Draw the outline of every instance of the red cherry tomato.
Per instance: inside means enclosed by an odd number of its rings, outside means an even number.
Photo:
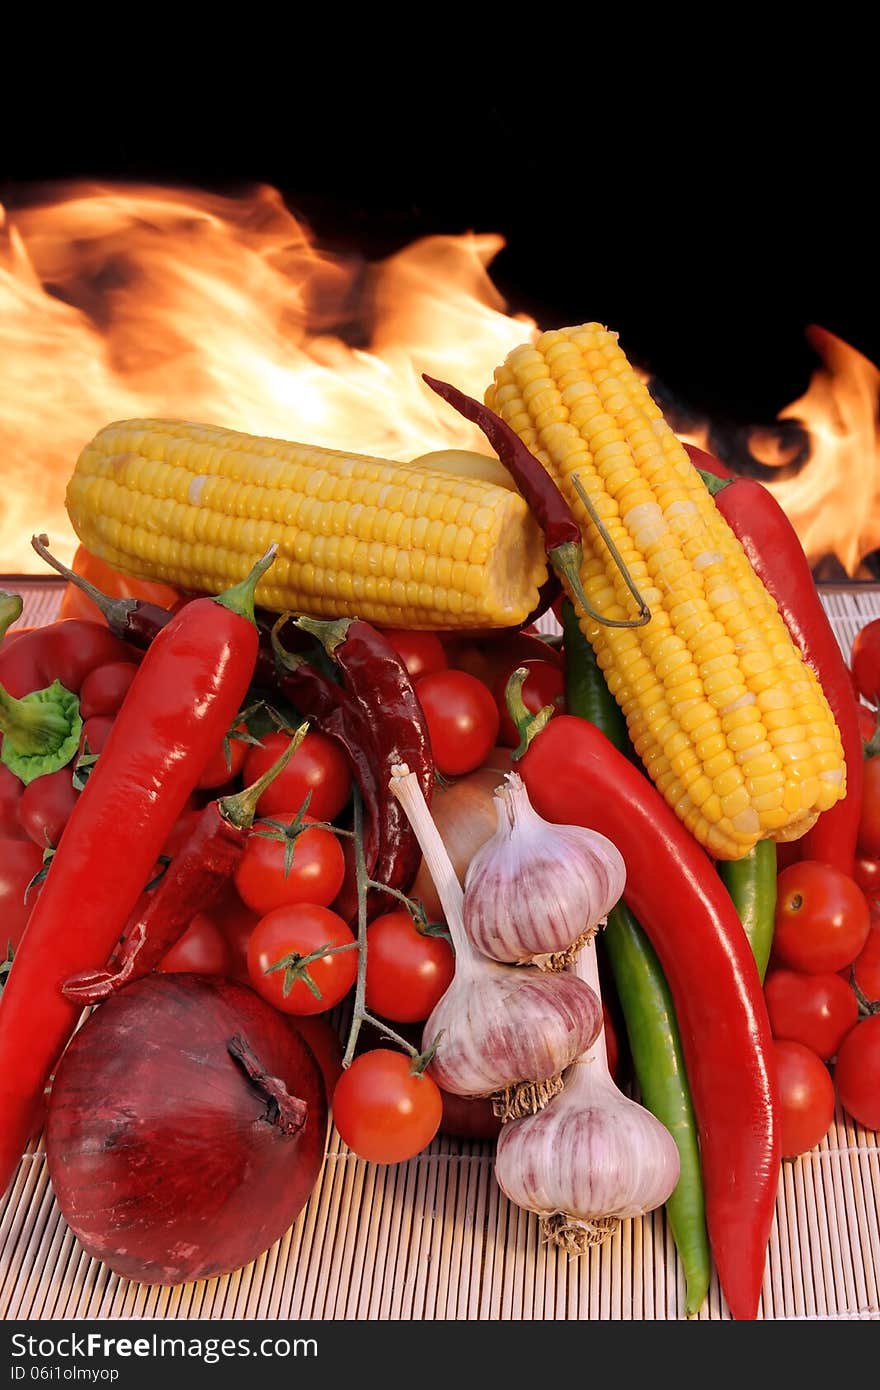
[[[852,971],[857,986],[869,1002],[880,1002],[880,922],[876,918],[872,920],[871,929],[863,949],[845,973],[847,979]]]
[[[306,903],[278,908],[261,918],[250,935],[247,960],[249,976],[253,986],[259,993],[282,1012],[298,1015],[321,1013],[340,1002],[354,983],[357,971],[357,950],[351,947],[356,940],[343,918],[323,907]],[[284,990],[285,969],[270,970],[278,961],[289,955],[304,956],[339,946],[352,948],[318,956],[306,969],[319,992],[315,994],[303,979],[296,979],[286,994]]]
[[[311,1015],[287,1016],[288,1022],[304,1039],[312,1051],[320,1067],[324,1082],[327,1098],[331,1097],[343,1070],[342,1065],[343,1050],[338,1033],[326,1016],[322,1014]]]
[[[870,915],[866,898],[854,880],[838,870],[815,861],[806,860],[787,867],[777,878],[777,901],[773,945],[774,960],[792,969],[813,973],[837,972],[850,964],[864,947],[870,928]]]
[[[841,1043],[858,1020],[858,1004],[853,991],[839,975],[833,973],[809,974],[778,968],[768,973],[765,982],[765,996],[772,1032],[775,1038],[800,1042],[826,1061],[835,1056]]]
[[[450,945],[444,938],[419,931],[409,912],[403,910],[389,913],[375,919],[367,928],[366,1005],[371,1012],[394,1022],[419,1022],[427,1018],[452,981],[454,970],[454,957]]]
[[[73,788],[71,766],[66,766],[53,773],[45,774],[35,779],[23,790],[18,807],[18,816],[21,827],[40,849],[57,848],[67,822],[77,802],[78,792]]]
[[[94,669],[84,678],[80,693],[80,714],[85,721],[96,715],[115,715],[121,706],[138,670],[137,663],[120,661],[105,664]]]
[[[18,816],[18,806],[25,786],[4,764],[0,763],[0,835],[4,838],[23,838],[24,834]]]
[[[848,1035],[841,1047],[835,1067],[834,1080],[841,1105],[852,1118],[869,1130],[880,1130],[880,1014],[875,1014],[862,1020]]]
[[[857,708],[860,731],[863,741],[870,742],[878,732],[878,712],[859,701]]]
[[[331,738],[317,730],[310,730],[289,762],[260,797],[257,811],[265,816],[300,808],[309,792],[308,814],[317,820],[332,821],[345,806],[351,793],[351,775],[345,756]],[[248,745],[242,773],[245,785],[251,785],[276,763],[290,742],[290,736],[280,731],[262,736],[260,746]]]
[[[437,1133],[442,1117],[442,1097],[436,1084],[429,1076],[413,1074],[409,1057],[400,1052],[382,1048],[357,1056],[340,1078],[333,1095],[333,1118],[340,1136],[352,1151],[367,1161],[385,1164],[402,1162],[422,1151]]]
[[[100,754],[103,750],[115,721],[115,717],[111,715],[95,715],[84,721],[80,739],[79,756],[85,752],[87,743],[89,754]]]
[[[564,712],[564,674],[558,666],[546,660],[530,659],[519,663],[528,673],[522,688],[522,698],[527,709],[534,715],[546,705],[554,706],[556,712]],[[514,748],[520,743],[520,737],[507,709],[506,698],[506,687],[511,674],[518,667],[514,664],[499,675],[494,687],[494,694],[500,717],[499,741],[502,745]]]
[[[867,700],[876,706],[880,701],[880,619],[875,619],[863,626],[856,635],[852,645],[850,663],[853,679],[857,690]]]
[[[198,913],[193,918],[185,932],[159,963],[156,968],[162,973],[192,973],[206,975],[224,975],[228,973],[231,965],[229,948],[225,937],[219,928],[206,914]]]
[[[17,948],[29,916],[38,895],[38,887],[31,890],[25,903],[25,893],[28,885],[43,866],[42,852],[30,839],[0,840],[0,959],[5,958],[8,945]]]
[[[264,819],[255,823],[235,872],[235,883],[242,900],[255,911],[263,914],[282,906],[298,903],[310,903],[325,907],[332,903],[342,887],[345,870],[343,853],[336,836],[330,831],[313,824],[313,817],[303,817],[305,829],[298,832],[292,843],[277,826]],[[297,817],[290,811],[272,818],[279,827],[290,827]]]
[[[466,672],[446,669],[427,676],[416,683],[416,693],[425,713],[435,765],[443,775],[456,776],[472,771],[484,761],[496,743],[500,724],[499,712],[492,694],[481,681]]]
[[[858,836],[858,844],[862,854],[875,858],[880,858],[880,757],[872,757],[865,760],[863,767],[863,783]]]
[[[827,1068],[815,1052],[796,1041],[779,1040],[772,1043],[780,1106],[781,1153],[783,1158],[792,1158],[815,1147],[826,1134],[833,1120],[835,1101],[834,1086]]]
[[[234,733],[246,733],[246,727],[242,725],[220,743],[208,760],[196,784],[197,789],[206,790],[222,787],[236,778],[242,769],[249,745],[240,738],[235,737]]]
[[[442,1117],[439,1131],[446,1135],[469,1140],[493,1140],[501,1133],[502,1121],[495,1115],[491,1099],[487,1097],[475,1098],[458,1096],[441,1089]]]
[[[206,912],[198,914],[209,919],[222,933],[226,941],[229,959],[229,973],[233,978],[249,983],[247,964],[247,949],[250,936],[260,917],[242,902],[233,884],[230,884]]]
[[[414,682],[430,674],[447,668],[448,663],[445,648],[436,633],[396,628],[384,628],[382,633],[406,666],[410,679]]]
[[[870,905],[876,901],[880,901],[880,860],[865,856],[856,856],[853,877],[866,896]]]

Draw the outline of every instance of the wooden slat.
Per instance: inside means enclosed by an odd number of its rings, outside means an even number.
[[[491,1145],[439,1138],[413,1162],[390,1167],[369,1166],[351,1154],[331,1126],[323,1170],[308,1204],[291,1230],[255,1263],[223,1278],[169,1289],[124,1281],[82,1252],[54,1205],[43,1153],[32,1144],[0,1212],[0,1317],[7,1319],[160,1318],[165,1320],[235,1318],[431,1320],[684,1319],[684,1280],[663,1212],[625,1224],[610,1243],[577,1260],[541,1243],[538,1221],[508,1204],[493,1179]],[[838,1110],[832,1128],[817,1149],[783,1166],[759,1316],[779,1320],[880,1320],[880,1148],[877,1140]],[[825,589],[822,598],[844,653],[863,623],[880,615],[880,588]],[[25,597],[25,621],[38,624],[52,620],[61,586],[37,581],[13,584]],[[715,1277],[700,1320],[730,1318]],[[541,621],[544,631],[557,630],[551,616]]]

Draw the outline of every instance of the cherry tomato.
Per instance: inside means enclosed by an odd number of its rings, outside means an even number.
[[[313,824],[313,818],[307,816],[302,819],[306,828],[297,832],[292,842],[277,825],[263,819],[257,822],[248,837],[244,852],[235,871],[235,883],[242,900],[255,911],[264,914],[275,908],[297,903],[310,903],[324,907],[332,903],[341,889],[345,872],[344,856],[337,837],[330,831]],[[271,819],[280,827],[290,827],[297,817],[289,811]]]
[[[333,1095],[333,1120],[340,1135],[353,1153],[370,1162],[388,1164],[402,1162],[421,1152],[437,1133],[442,1117],[442,1097],[436,1084],[429,1076],[412,1074],[410,1057],[400,1052],[382,1048],[357,1056],[340,1078]]]
[[[852,970],[856,984],[869,1002],[880,1002],[880,920],[874,918],[864,947],[851,966],[845,973],[848,979]]]
[[[225,937],[219,928],[206,914],[197,912],[184,933],[156,966],[157,970],[164,973],[192,973],[204,975],[226,975],[230,968],[230,951]]]
[[[501,1133],[502,1121],[495,1115],[491,1099],[487,1097],[480,1098],[462,1097],[441,1089],[442,1118],[439,1130],[446,1135],[469,1140],[493,1140]]]
[[[426,716],[435,765],[442,774],[454,776],[472,771],[484,761],[496,743],[500,722],[499,712],[492,694],[482,682],[468,673],[456,670],[447,670],[428,675],[416,683],[416,693]]]
[[[809,974],[778,968],[768,973],[765,982],[765,996],[773,1037],[801,1042],[826,1061],[835,1056],[841,1043],[858,1020],[858,1004],[853,991],[839,975],[833,973]]]
[[[841,1048],[835,1066],[834,1079],[840,1104],[852,1118],[869,1130],[880,1130],[880,1014],[874,1014],[862,1020],[848,1035]]]
[[[870,929],[870,915],[866,898],[854,880],[838,870],[815,861],[806,860],[787,867],[778,877],[773,949],[775,961],[792,969],[813,973],[837,972],[852,962],[864,946]]]
[[[100,754],[103,750],[115,721],[114,715],[95,715],[84,721],[79,746],[79,756],[84,752],[87,743],[89,754]]]
[[[852,645],[850,663],[854,682],[857,690],[867,700],[876,706],[880,701],[880,619],[875,619],[863,626],[857,634]]]
[[[133,662],[120,661],[108,663],[95,668],[85,677],[80,692],[80,713],[84,721],[96,715],[115,715],[121,706],[138,670],[137,665]]]
[[[350,949],[322,955],[309,964],[307,971],[320,993],[316,996],[303,979],[295,979],[286,995],[284,991],[284,969],[267,972],[282,958],[294,954],[304,958],[314,951],[341,946],[351,947],[356,939],[343,919],[326,908],[308,903],[276,908],[260,919],[249,937],[247,959],[248,971],[253,987],[280,1011],[296,1015],[316,1014],[331,1008],[345,996],[355,981],[357,970],[357,950]]]
[[[853,877],[868,899],[869,903],[880,900],[880,860],[865,856],[856,856]]]
[[[878,732],[878,713],[876,709],[872,709],[860,701],[857,706],[859,726],[863,741],[870,742]]]
[[[209,758],[195,786],[200,789],[211,789],[222,787],[237,777],[244,764],[249,745],[241,739],[235,737],[233,732],[228,738],[224,738]],[[234,732],[246,732],[245,726],[239,725]]]
[[[527,709],[534,715],[546,705],[554,706],[557,712],[564,711],[564,674],[558,666],[546,660],[528,659],[519,664],[529,672],[522,686],[522,698]],[[501,672],[494,686],[494,694],[500,717],[499,743],[515,749],[521,740],[507,709],[506,698],[506,687],[511,674],[517,668],[516,664]]]
[[[772,1045],[779,1097],[779,1110],[782,1158],[792,1158],[815,1147],[826,1134],[833,1120],[835,1101],[834,1087],[828,1070],[817,1054],[799,1042],[777,1039]]]
[[[301,807],[307,794],[311,792],[307,814],[318,820],[332,821],[345,806],[351,793],[351,775],[345,756],[331,738],[317,730],[310,730],[289,762],[260,797],[258,808],[260,815],[273,815]],[[276,763],[290,742],[290,736],[280,731],[264,735],[259,746],[248,745],[242,774],[245,785],[251,785]]]
[[[16,949],[38,894],[38,888],[31,889],[25,904],[24,896],[28,885],[43,866],[42,852],[30,839],[0,840],[0,958],[5,957],[8,944]]]
[[[18,816],[21,827],[40,849],[57,848],[65,827],[78,799],[78,792],[73,788],[71,766],[66,766],[52,773],[45,774],[35,779],[23,790],[18,807]]]
[[[873,757],[865,760],[863,767],[863,783],[858,834],[858,844],[861,854],[880,859],[880,757]]]
[[[208,910],[199,915],[207,918],[222,932],[227,944],[229,960],[229,973],[233,978],[249,983],[247,964],[247,949],[250,936],[260,917],[242,902],[233,884],[230,884]]]
[[[342,1064],[343,1050],[338,1033],[324,1013],[306,1016],[287,1016],[289,1024],[302,1036],[312,1051],[320,1067],[325,1086],[326,1096],[330,1098],[343,1071]]]
[[[394,649],[405,665],[410,678],[414,682],[430,674],[447,668],[448,663],[445,649],[439,637],[433,632],[393,628],[386,628],[381,630],[385,638]]]
[[[4,838],[23,838],[23,833],[18,816],[18,807],[24,788],[23,783],[4,764],[0,763],[0,835]]]
[[[366,1004],[370,1011],[394,1022],[419,1022],[427,1018],[452,981],[454,970],[454,957],[450,945],[444,938],[419,931],[410,913],[403,910],[389,913],[375,919],[367,928]]]

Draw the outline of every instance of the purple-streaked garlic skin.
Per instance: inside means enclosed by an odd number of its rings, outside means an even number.
[[[593,1061],[577,1063],[565,1077],[564,1090],[537,1114],[505,1124],[497,1142],[495,1175],[501,1189],[512,1202],[544,1218],[562,1212],[572,1220],[589,1222],[611,1217],[622,1219],[641,1216],[666,1202],[679,1179],[679,1152],[669,1132],[652,1114],[623,1095]]]
[[[422,1045],[425,1049],[440,1035],[429,1072],[440,1087],[459,1096],[488,1096],[520,1083],[542,1083],[559,1074],[592,1045],[602,1028],[602,1006],[594,989],[568,972],[549,976],[533,968],[515,969],[484,959],[474,968],[458,972],[424,1026]]]
[[[498,829],[472,858],[465,877],[463,923],[472,945],[483,954],[502,963],[524,963],[543,956],[566,952],[574,943],[601,923],[622,894],[626,875],[624,859],[614,844],[599,833],[582,827],[551,824],[535,813],[519,774],[511,773],[495,794]]]

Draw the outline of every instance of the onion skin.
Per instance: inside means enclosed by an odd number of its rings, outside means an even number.
[[[497,832],[494,791],[503,781],[504,773],[510,770],[510,750],[496,748],[485,765],[447,784],[440,783],[435,787],[431,805],[431,812],[460,882],[463,883],[468,866],[476,851]],[[444,921],[444,913],[430,875],[423,860],[408,894],[422,903],[430,921]]]
[[[88,1018],[61,1059],[50,1099],[46,1136],[49,1173],[62,1214],[85,1250],[119,1275],[145,1283],[173,1285],[226,1273],[244,1266],[270,1247],[291,1225],[307,1201],[322,1166],[328,1107],[320,1069],[308,1045],[280,1014],[248,988],[216,977],[150,974],[123,989]],[[258,1060],[268,1077],[282,1082],[292,1100],[286,1123],[279,1123],[278,1106],[230,1054],[229,1043],[237,1037]]]

